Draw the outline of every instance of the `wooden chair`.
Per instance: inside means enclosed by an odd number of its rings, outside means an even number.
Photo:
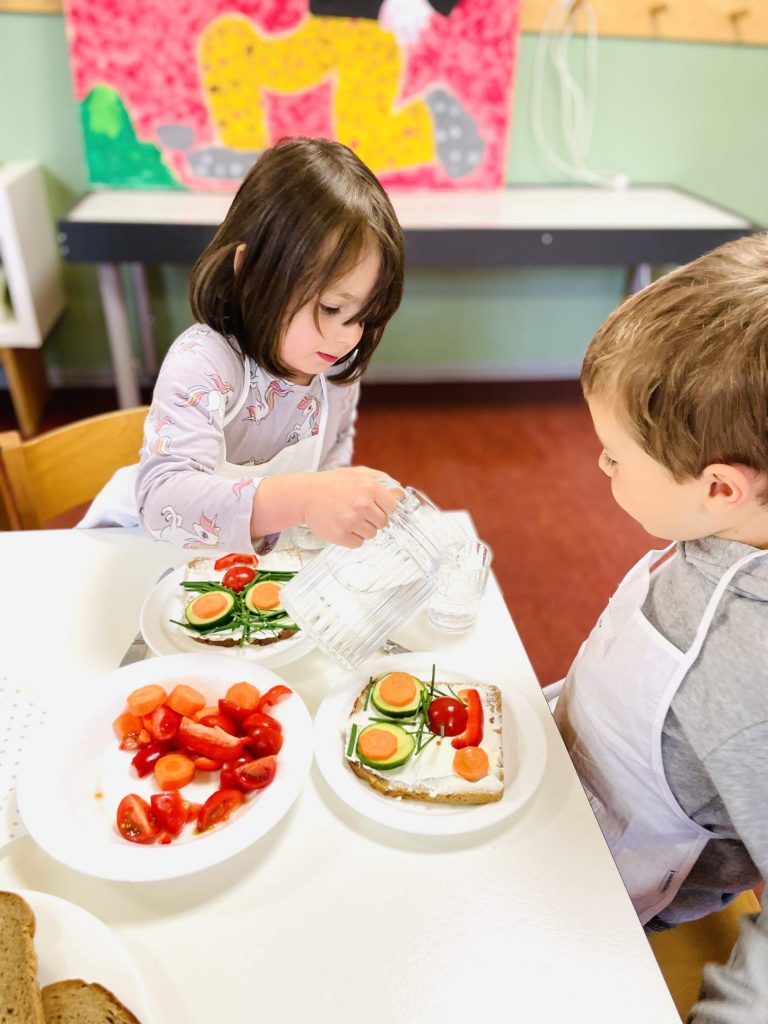
[[[759,912],[760,904],[754,892],[748,891],[741,894],[723,910],[698,920],[688,922],[672,930],[650,935],[650,944],[682,1020],[686,1020],[690,1010],[698,998],[704,965],[711,962],[726,963],[739,934],[739,920],[744,914]]]
[[[56,429],[24,441],[16,431],[0,433],[0,458],[3,472],[0,476],[0,523],[3,517],[3,508],[12,528],[39,529],[48,521],[66,511],[91,501],[118,468],[137,462],[148,406],[96,415]],[[3,489],[10,500],[3,503]]]

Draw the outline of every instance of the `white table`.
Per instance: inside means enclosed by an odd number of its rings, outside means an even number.
[[[463,1024],[500,1019],[540,1024],[568,1021],[588,1024],[680,1024],[676,1011],[547,708],[497,585],[492,579],[476,630],[462,638],[443,641],[441,649],[472,657],[483,675],[532,702],[546,732],[549,750],[545,777],[529,803],[511,818],[478,834],[442,838],[410,836],[371,823],[345,807],[314,768],[301,795],[281,824],[247,851],[203,873],[167,882],[126,885],[95,880],[57,864],[25,837],[0,852],[0,887],[39,889],[72,901],[106,921],[139,964],[154,1003],[153,1024],[348,1022],[371,1024]],[[0,549],[7,595],[0,622],[3,677],[23,681],[41,701],[52,698],[62,677],[75,671],[85,682],[115,667],[135,632],[140,604],[164,567],[184,561],[184,553],[123,530],[0,533]],[[314,653],[280,671],[314,712],[340,671],[326,656]],[[396,635],[406,646],[434,650],[440,638],[418,617]],[[376,947],[360,938],[357,920],[375,907],[383,937]],[[56,604],[43,633],[33,609],[45,608],[49,597]]]
[[[498,190],[393,191],[391,197],[405,235],[407,267],[488,267],[534,265],[540,266],[620,264],[634,267],[629,290],[634,291],[649,281],[649,264],[684,263],[719,245],[755,230],[749,219],[682,190],[667,186],[636,186],[616,191],[580,186],[511,186]],[[145,370],[152,376],[157,368],[152,320],[143,266],[155,263],[192,264],[208,243],[231,205],[232,194],[183,191],[107,189],[87,193],[59,223],[62,256],[69,261],[98,263],[101,294],[120,404],[123,408],[139,404],[138,377],[132,354],[131,331],[119,265],[130,265]]]

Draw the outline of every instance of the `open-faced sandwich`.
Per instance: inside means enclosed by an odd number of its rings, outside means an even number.
[[[477,683],[453,687],[447,683],[435,682],[434,677],[428,682],[403,671],[387,673],[370,681],[356,699],[349,718],[345,740],[346,757],[352,771],[384,796],[453,804],[482,804],[500,800],[504,789],[501,692],[496,686]]]
[[[200,557],[188,562],[181,585],[182,593],[179,617],[170,620],[196,642],[221,647],[243,646],[250,644],[261,646],[292,638],[300,630],[281,605],[280,592],[284,584],[296,574],[292,571],[271,571],[260,566],[256,555],[232,553],[216,559]]]

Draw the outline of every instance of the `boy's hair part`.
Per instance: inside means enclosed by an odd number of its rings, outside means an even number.
[[[664,276],[625,301],[600,327],[587,349],[580,377],[584,395],[610,401],[623,424],[645,452],[668,469],[677,482],[699,477],[709,464],[742,464],[768,476],[768,234],[754,234],[726,244]]]
[[[295,313],[313,298],[316,302],[315,320],[318,324],[319,295],[360,261],[369,246],[378,252],[380,261],[377,281],[358,319],[363,325],[362,337],[345,364],[331,379],[339,382],[356,380],[366,368],[388,322],[401,302],[404,272],[404,246],[402,232],[390,200],[377,178],[348,147],[328,139],[296,137],[283,140],[259,157],[242,182],[223,223],[192,269],[189,298],[195,319],[236,342],[241,350],[274,376],[287,377],[292,370],[281,361],[279,349],[284,330]],[[238,272],[234,270],[235,251],[242,242],[246,247]]]

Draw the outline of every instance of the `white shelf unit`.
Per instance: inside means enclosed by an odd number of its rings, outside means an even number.
[[[62,281],[60,260],[55,231],[46,196],[43,169],[37,161],[12,161],[0,165],[0,256],[7,282],[11,306],[10,318],[0,320],[0,348],[41,348],[47,334],[64,308],[65,296]]]

